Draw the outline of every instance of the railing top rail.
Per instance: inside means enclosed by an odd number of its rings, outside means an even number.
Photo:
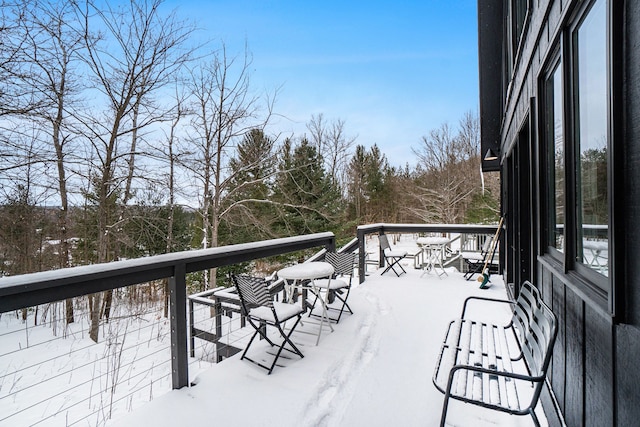
[[[378,232],[443,232],[476,233],[495,233],[498,225],[464,224],[407,224],[385,223],[378,223],[358,226],[358,232],[366,234]]]
[[[164,278],[173,277],[176,265],[184,265],[186,272],[193,272],[296,251],[324,245],[330,247],[335,244],[335,235],[330,232],[320,233],[205,249],[179,252],[148,257],[55,270],[0,278],[0,313],[12,310],[135,284]]]

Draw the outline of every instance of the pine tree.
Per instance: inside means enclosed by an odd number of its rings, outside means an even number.
[[[297,235],[330,230],[335,227],[341,201],[340,193],[332,183],[323,166],[322,158],[315,147],[304,137],[294,148],[291,141],[286,141],[283,150],[283,159],[279,167],[279,173],[277,181],[277,189],[274,197],[282,206],[282,214],[279,220],[281,235]]]
[[[273,179],[275,172],[276,162],[273,151],[274,141],[270,138],[260,129],[251,129],[237,146],[237,155],[230,160],[229,165],[231,173],[229,180],[228,191],[223,203],[223,209],[226,213],[221,224],[220,235],[220,241],[226,244],[242,243],[274,237],[273,225],[275,210],[270,199],[273,192]]]

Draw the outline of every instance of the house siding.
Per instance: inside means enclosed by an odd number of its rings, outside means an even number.
[[[568,426],[625,426],[638,425],[640,418],[640,373],[637,360],[640,353],[640,7],[640,1],[630,0],[624,1],[615,0],[614,8],[622,8],[621,18],[624,44],[620,60],[612,65],[613,77],[621,80],[621,99],[612,99],[622,114],[613,118],[620,131],[613,138],[616,153],[611,171],[616,187],[613,199],[611,242],[611,290],[607,296],[589,289],[576,273],[563,271],[563,266],[546,254],[542,244],[543,239],[541,209],[534,212],[534,243],[513,237],[518,228],[518,218],[508,220],[505,239],[507,246],[505,264],[505,279],[516,282],[520,277],[513,259],[523,248],[509,246],[514,243],[528,246],[535,257],[532,279],[558,318],[559,328],[548,378],[554,395],[543,394],[542,401],[551,426],[561,425],[561,417]],[[529,122],[532,130],[531,189],[532,207],[541,206],[540,176],[546,173],[539,165],[544,156],[541,150],[538,111],[530,111],[539,107],[541,73],[555,54],[563,30],[575,9],[585,3],[577,0],[531,0],[529,21],[514,65],[510,89],[500,109],[483,102],[483,84],[488,87],[486,81],[500,78],[484,70],[482,45],[480,51],[480,114],[502,118],[499,134],[501,159],[500,163],[503,191],[503,209],[508,216],[518,215],[507,195],[519,192],[512,162],[516,161],[522,126]],[[493,0],[478,0],[478,10],[485,10]],[[555,414],[556,404],[561,414]]]

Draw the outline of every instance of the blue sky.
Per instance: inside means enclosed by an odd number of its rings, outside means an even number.
[[[476,0],[366,1],[334,1],[202,0],[176,4],[179,17],[195,21],[209,39],[224,41],[229,55],[243,54],[245,41],[253,57],[252,85],[254,89],[271,91],[281,86],[275,107],[276,112],[286,117],[275,121],[272,128],[286,135],[302,136],[311,117],[322,113],[327,120],[344,119],[346,134],[357,138],[356,143],[368,147],[377,143],[393,165],[415,164],[410,147],[418,147],[422,136],[445,122],[455,126],[466,111],[478,111]]]

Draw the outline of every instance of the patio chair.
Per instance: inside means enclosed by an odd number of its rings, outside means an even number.
[[[481,273],[485,263],[488,258],[493,258],[498,255],[497,250],[494,250],[495,256],[491,251],[491,247],[492,239],[486,238],[480,252],[467,252],[465,251],[461,252],[461,256],[467,265],[467,271],[464,276],[467,281],[471,279],[475,273]],[[494,270],[498,267],[493,263],[493,259],[488,263],[488,268]]]
[[[398,277],[403,273],[398,272],[395,267],[398,266],[405,274],[406,272],[400,263],[400,261],[406,257],[408,253],[407,251],[399,250],[393,250],[389,243],[388,238],[385,234],[379,235],[380,248],[384,256],[387,267],[381,274],[382,275],[391,269]]]
[[[303,357],[301,352],[290,339],[291,335],[300,321],[303,310],[299,304],[288,304],[272,300],[267,287],[268,282],[264,279],[245,275],[231,275],[240,299],[242,312],[255,331],[241,357],[267,370],[271,374],[282,351],[286,350]],[[276,328],[283,340],[279,346],[271,365],[267,366],[257,361],[247,357],[247,353],[255,338],[258,334],[273,347],[278,346],[267,335],[266,325]],[[297,318],[288,333],[284,332],[283,325],[292,318]],[[288,343],[291,349],[284,347]]]
[[[354,314],[347,301],[350,291],[354,269],[356,253],[343,253],[327,252],[325,256],[325,261],[331,264],[334,269],[334,276],[330,279],[318,279],[314,280],[315,284],[319,289],[327,291],[327,302],[333,302],[332,299],[337,299],[339,308],[327,305],[327,309],[333,311],[338,311],[337,317],[333,317],[329,316],[329,319],[338,323],[345,309],[349,311],[349,313]],[[313,310],[319,298],[316,296],[311,309],[308,315],[313,315]]]

